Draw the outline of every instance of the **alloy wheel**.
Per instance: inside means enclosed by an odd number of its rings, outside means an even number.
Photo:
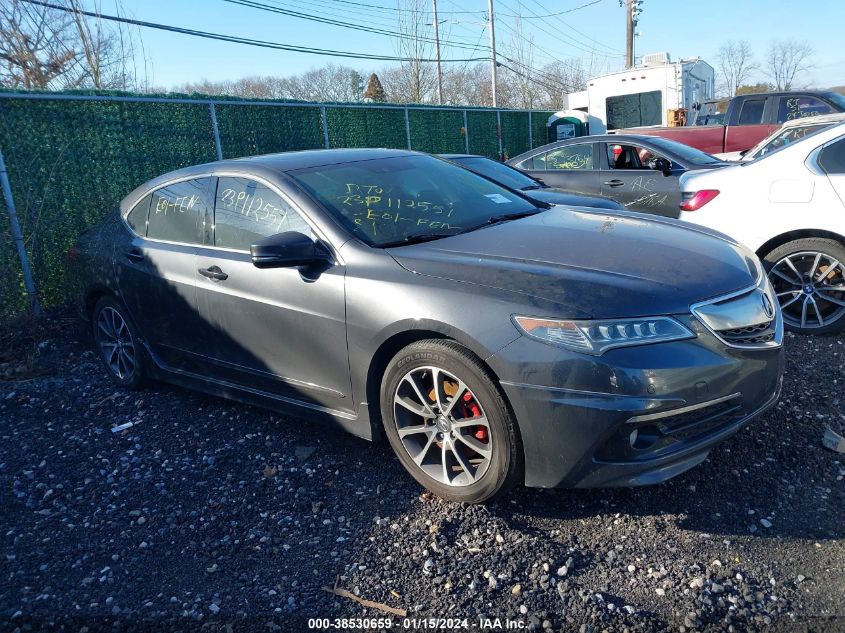
[[[438,482],[452,486],[468,486],[478,481],[488,470],[493,452],[490,424],[479,400],[461,379],[438,367],[426,366],[412,369],[399,382],[394,395],[394,420],[400,441],[417,467]]]
[[[133,375],[137,366],[137,361],[135,343],[126,321],[118,311],[111,307],[107,306],[100,311],[97,321],[97,337],[101,355],[110,371],[121,380],[129,380]]]
[[[834,257],[821,252],[804,251],[787,255],[775,263],[769,271],[769,278],[774,288],[783,313],[784,321],[795,328],[809,329],[823,328],[837,321],[845,315],[845,268],[841,262]]]

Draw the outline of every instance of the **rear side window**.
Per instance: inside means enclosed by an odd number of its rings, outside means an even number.
[[[749,99],[744,101],[741,107],[738,124],[742,125],[762,124],[765,99]]]
[[[209,210],[209,189],[212,178],[206,177],[181,182],[160,189],[153,193],[150,209],[147,236],[151,238],[190,244],[201,244],[206,214]]]
[[[240,177],[219,177],[215,202],[214,243],[218,247],[249,251],[251,244],[267,236],[289,231],[297,231],[311,236],[312,232],[306,221],[284,200],[275,192],[266,186],[252,179]]]
[[[828,174],[845,174],[845,138],[831,144],[823,148],[820,152],[818,162],[820,167]]]
[[[551,170],[562,169],[593,169],[593,157],[592,144],[580,144],[578,145],[566,146],[551,150],[544,155],[535,157],[534,161],[535,169],[538,168],[538,159],[544,158],[544,165],[543,169]]]
[[[126,216],[127,224],[131,227],[134,232],[140,236],[146,236],[147,230],[147,225],[148,213],[152,194],[149,194],[141,199]]]
[[[778,122],[782,123],[786,121],[827,114],[833,111],[830,106],[816,97],[808,96],[802,96],[798,97],[781,97],[780,102],[778,116]]]

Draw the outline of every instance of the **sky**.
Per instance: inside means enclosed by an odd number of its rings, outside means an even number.
[[[798,3],[781,0],[707,0],[689,3],[676,0],[643,0],[636,44],[636,55],[667,51],[673,59],[699,56],[715,66],[718,48],[728,40],[746,39],[761,62],[769,45],[775,39],[808,40],[814,48],[813,67],[803,82],[812,88],[845,85],[845,50],[841,38],[841,26],[845,18],[845,2],[834,0]],[[263,41],[374,54],[397,55],[395,38],[252,8],[222,0],[102,0],[101,11],[108,14],[118,1],[124,14],[135,19]],[[533,37],[536,66],[579,57],[594,74],[623,67],[625,38],[625,12],[617,0],[494,0],[496,47],[503,50],[515,36],[515,13],[522,13],[525,37]],[[167,88],[205,79],[214,81],[256,75],[287,76],[331,63],[347,65],[367,73],[388,66],[391,62],[350,59],[274,50],[205,39],[139,27],[143,48],[136,63],[146,67],[150,85]],[[487,0],[437,0],[442,40],[466,47],[442,46],[444,59],[488,56],[489,33],[484,26]],[[252,0],[284,10],[392,31],[397,23],[396,0]],[[432,0],[421,0],[430,11]],[[563,10],[568,13],[548,17]]]

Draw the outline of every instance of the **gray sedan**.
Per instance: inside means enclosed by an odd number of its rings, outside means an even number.
[[[612,134],[568,139],[539,147],[510,159],[507,164],[517,168],[555,188],[584,196],[599,196],[614,199],[628,210],[678,218],[681,199],[679,181],[680,176],[687,171],[722,167],[728,164],[710,155],[675,141],[652,136]]]
[[[368,439],[386,436],[402,465],[424,486],[447,499],[481,503],[512,486],[624,486],[657,483],[699,464],[715,444],[737,431],[776,400],[781,374],[783,323],[769,284],[754,254],[719,233],[635,214],[550,207],[436,157],[407,151],[362,149],[300,152],[224,161],[182,169],[151,180],[128,195],[115,213],[80,239],[73,258],[81,308],[106,371],[118,385],[137,389],[152,377],[315,420]]]

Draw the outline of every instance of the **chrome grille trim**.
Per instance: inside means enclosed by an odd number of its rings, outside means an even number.
[[[778,303],[768,278],[763,275],[754,285],[716,298],[694,304],[690,308],[692,313],[701,324],[720,341],[730,347],[745,349],[764,349],[781,347],[783,338],[783,319]],[[775,311],[773,317],[768,318],[763,311],[762,302],[764,296]]]

